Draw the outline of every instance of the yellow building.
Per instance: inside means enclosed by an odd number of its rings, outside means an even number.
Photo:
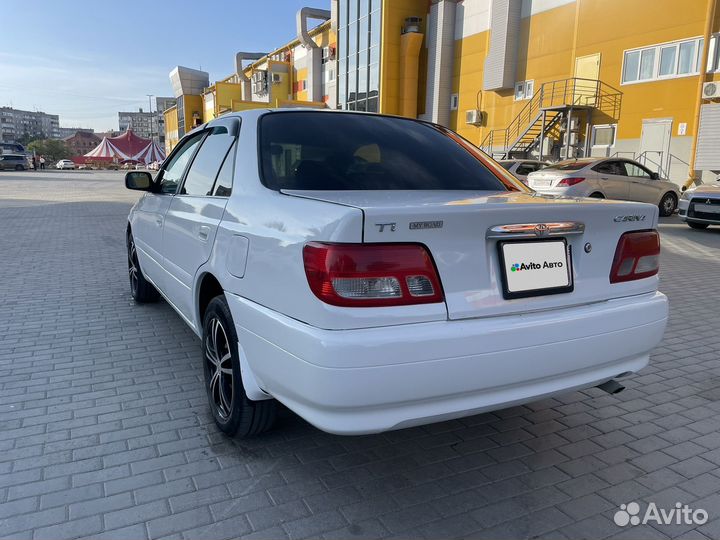
[[[336,71],[335,62],[336,40],[331,10],[304,8],[297,13],[297,38],[270,53],[238,52],[235,56],[235,71],[229,76],[211,85],[207,73],[178,66],[170,74],[171,83],[179,104],[165,112],[166,138],[166,152],[170,152],[184,133],[227,112],[263,108],[308,106],[336,108]],[[308,28],[309,19],[325,21],[313,28]]]
[[[334,0],[338,14],[338,102],[342,108],[412,116],[446,125],[496,157],[531,156],[553,159],[591,155],[633,157],[681,184],[687,177],[694,139],[699,130],[697,169],[720,169],[720,103],[720,84],[706,89],[707,99],[701,100],[702,82],[720,81],[720,9],[715,0],[433,0]],[[702,110],[703,123],[698,131],[698,115]]]
[[[329,0],[330,10],[304,8],[298,12],[297,39],[269,53],[237,53],[234,74],[212,85],[197,71],[178,68],[170,75],[179,105],[166,113],[168,148],[189,128],[226,112],[250,108],[307,105],[417,117],[448,126],[495,157],[530,156],[553,160],[591,155],[632,157],[681,184],[686,180],[691,163],[700,171],[720,170],[720,83],[720,62],[720,0],[433,0]],[[308,18],[326,21],[308,31]]]

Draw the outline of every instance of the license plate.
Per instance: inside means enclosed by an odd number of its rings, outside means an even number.
[[[720,214],[720,205],[714,205],[702,204],[694,203],[694,210],[699,212],[706,213]]]
[[[504,242],[499,243],[499,249],[501,268],[501,273],[503,280],[503,294],[506,299],[571,292],[573,288],[572,273],[572,260],[566,241],[562,239],[556,240],[547,240]]]
[[[539,180],[535,179],[537,180],[533,180],[532,185],[533,183],[533,187],[550,187],[551,185],[551,180]]]

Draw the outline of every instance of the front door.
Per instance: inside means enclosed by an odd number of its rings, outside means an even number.
[[[172,198],[171,194],[147,193],[138,201],[135,211],[132,226],[133,237],[141,270],[146,277],[160,289],[163,273],[161,249],[163,220]]]
[[[158,185],[156,192],[147,194],[139,201],[134,225],[134,237],[141,269],[162,292],[166,292],[167,276],[164,270],[162,248],[164,221],[174,195],[186,168],[200,140],[200,136],[194,136],[180,143],[158,174],[156,181]]]
[[[625,166],[630,183],[630,200],[654,204],[658,204],[660,199],[663,194],[663,187],[658,180],[653,179],[650,170],[637,164],[630,162],[625,162]]]
[[[218,226],[222,218],[229,194],[232,181],[234,162],[234,143],[237,130],[229,130],[222,125],[211,129],[198,150],[177,193],[173,198],[165,218],[163,238],[163,263],[168,276],[166,296],[191,324],[195,322],[193,285],[197,271],[210,257]]]
[[[600,185],[603,193],[608,199],[623,200],[629,200],[630,186],[623,163],[617,160],[608,160],[600,163],[592,168],[598,175]]]
[[[597,89],[597,82],[599,79],[601,54],[597,53],[590,55],[577,57],[575,63],[575,78],[578,79],[575,83],[575,90],[574,103],[578,105],[585,105],[594,106]]]
[[[673,119],[643,119],[640,147],[640,152],[644,158],[640,158],[647,167],[663,176],[667,170],[667,164],[669,160],[670,152],[670,147]]]

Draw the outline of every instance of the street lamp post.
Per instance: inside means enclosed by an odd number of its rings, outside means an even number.
[[[151,98],[155,96],[151,94],[147,94],[148,99],[149,103],[149,111],[150,115],[149,119],[150,121],[150,130],[151,138],[150,136],[151,141],[154,141],[153,117],[152,114],[152,100]]]

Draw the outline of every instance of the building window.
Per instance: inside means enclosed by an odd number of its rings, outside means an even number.
[[[703,38],[694,38],[692,39],[666,43],[643,48],[625,51],[622,73],[622,84],[644,82],[699,74],[702,54]]]
[[[515,87],[514,100],[518,101],[532,98],[534,93],[534,80],[528,80],[526,81],[520,81],[515,83]]]
[[[325,64],[330,61],[334,60],[335,52],[333,47],[329,46],[326,46],[322,48],[321,59],[321,64]]]
[[[338,106],[343,109],[378,112],[380,46],[381,10],[379,1],[339,0],[337,53],[338,61],[337,75],[338,83]]]
[[[454,111],[458,109],[459,99],[459,95],[456,93],[451,95],[450,104],[450,109]]]
[[[711,35],[708,55],[707,72],[720,72],[720,33]],[[702,54],[702,48],[699,51],[698,57],[701,58]]]
[[[615,145],[616,133],[616,124],[609,124],[607,125],[597,125],[592,127],[592,147],[609,147]]]

